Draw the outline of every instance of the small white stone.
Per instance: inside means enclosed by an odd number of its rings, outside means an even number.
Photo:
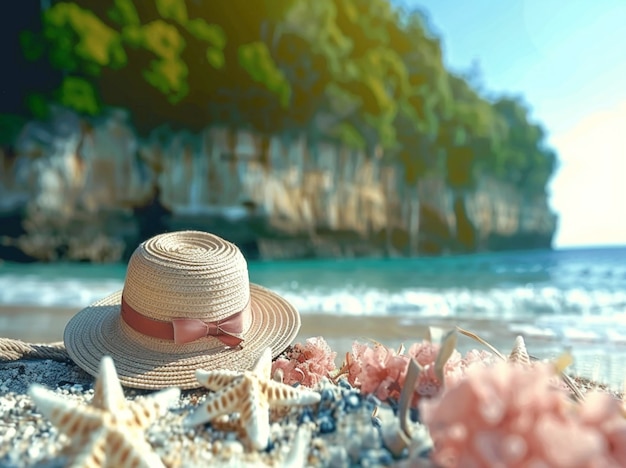
[[[224,454],[229,458],[235,455],[239,455],[243,454],[244,450],[243,445],[239,441],[235,440],[228,440],[223,443],[222,453]]]
[[[212,445],[212,450],[213,454],[218,455],[221,451],[223,446],[223,442],[219,440],[216,440]]]
[[[32,459],[38,459],[40,455],[40,448],[38,444],[34,445],[31,445],[28,449],[28,456]]]
[[[16,431],[15,427],[8,427],[4,435],[3,440],[8,441],[14,437],[15,437],[17,431]]]
[[[4,398],[0,401],[0,411],[4,412],[12,409],[16,406],[16,402],[14,399]]]
[[[32,437],[35,433],[35,427],[31,425],[28,425],[24,430],[22,436],[23,439],[28,439]]]
[[[19,409],[23,409],[27,407],[27,406],[31,406],[32,402],[30,400],[23,398],[25,399],[21,399],[17,402],[17,406]]]

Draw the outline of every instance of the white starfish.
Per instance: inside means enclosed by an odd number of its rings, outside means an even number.
[[[269,441],[270,428],[269,421],[269,411],[270,407],[314,404],[320,402],[320,393],[295,387],[275,381],[271,377],[271,348],[266,348],[251,371],[239,372],[224,370],[207,371],[199,369],[196,372],[196,379],[205,387],[215,392],[185,420],[186,425],[192,426],[205,423],[225,414],[239,413],[239,424],[246,433],[249,441],[254,449],[261,450],[265,448]]]
[[[179,398],[180,392],[179,388],[171,388],[131,402],[126,401],[112,359],[106,356],[101,359],[92,405],[84,405],[67,399],[37,384],[30,385],[29,393],[41,413],[45,416],[63,433],[68,436],[77,452],[71,466],[90,467],[164,467],[162,461],[145,439],[143,431],[175,401]]]

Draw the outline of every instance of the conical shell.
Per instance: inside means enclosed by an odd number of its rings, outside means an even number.
[[[522,336],[517,336],[512,350],[508,358],[508,362],[516,363],[524,365],[530,365],[530,357],[527,350],[524,340]]]

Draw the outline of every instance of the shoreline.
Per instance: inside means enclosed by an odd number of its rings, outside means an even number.
[[[323,379],[305,391],[320,395],[314,403],[268,408],[267,445],[254,446],[249,436],[249,426],[238,413],[228,413],[206,424],[190,427],[184,424],[213,394],[205,387],[181,391],[140,428],[140,438],[127,444],[138,449],[137,456],[143,460],[162,461],[164,466],[355,466],[436,467],[445,439],[434,420],[403,417],[410,430],[400,439],[400,411],[397,397],[378,399],[356,381]],[[0,362],[0,426],[7,430],[0,432],[0,465],[15,468],[23,466],[60,467],[96,448],[83,444],[84,440],[71,429],[68,424],[53,422],[42,403],[52,398],[57,401],[55,411],[62,407],[75,418],[75,405],[91,405],[104,421],[103,412],[112,410],[95,401],[99,383],[70,360],[22,359]],[[407,346],[424,338],[428,324],[446,329],[457,324],[484,337],[495,336],[500,341],[488,340],[504,354],[509,354],[513,340],[500,321],[397,317],[337,316],[303,313],[302,329],[294,342],[302,342],[310,336],[322,336],[337,355],[336,361],[341,361],[350,350],[353,340],[364,342],[376,340],[392,348],[402,342]],[[66,321],[76,313],[74,309],[5,307],[0,306],[0,336],[8,334],[1,326],[10,322],[18,339],[28,335],[58,341]],[[531,390],[553,390],[549,393],[564,403],[586,405],[583,396],[578,404],[569,399],[572,395],[565,387],[545,386],[550,375],[538,371],[515,383],[503,391],[515,394],[520,384],[535,403],[528,407],[530,417],[536,418],[537,425],[556,418],[538,402],[547,397],[544,393],[531,395]],[[613,420],[622,425],[620,396],[611,386],[598,388],[596,382],[582,379],[575,382],[582,395],[594,389],[600,389],[603,405],[611,405]],[[507,370],[500,366],[496,369],[476,369],[486,389],[500,388],[503,382],[499,375],[514,377]],[[609,448],[610,430],[586,425],[575,412],[562,412],[571,424],[606,440]],[[126,405],[141,405],[157,392],[120,387]],[[457,400],[445,401],[459,396],[451,390],[440,404],[436,399],[426,402],[426,409],[436,407],[445,416]],[[529,352],[537,356],[556,346],[556,342],[543,339],[528,345]],[[509,416],[498,424],[499,443],[504,443],[507,432],[513,429],[509,421],[516,413],[509,409]],[[484,347],[460,334],[456,345],[459,352]],[[542,442],[550,450],[562,448],[562,443],[549,438]],[[52,391],[45,394],[32,394],[34,382]],[[416,381],[407,376],[405,380],[397,377],[396,385],[415,385]],[[623,358],[614,364],[621,372],[624,362]],[[462,410],[457,423],[467,424]],[[501,365],[486,357],[487,366]],[[520,369],[520,360],[507,369]],[[475,395],[459,383],[467,396]],[[17,327],[31,324],[27,332]],[[107,374],[107,385],[112,385],[111,374]],[[586,409],[593,412],[595,400]],[[427,376],[424,386],[432,385]],[[493,395],[487,391],[482,397]]]
[[[518,333],[502,327],[503,321],[490,319],[448,318],[401,315],[378,316],[374,315],[337,315],[330,313],[312,313],[302,312],[301,317],[301,329],[294,342],[304,341],[307,337],[322,336],[330,343],[344,346],[330,346],[337,352],[350,350],[353,341],[378,341],[392,347],[409,344],[424,339],[427,335],[429,326],[441,328],[447,330],[457,326],[476,333],[504,353],[508,351]],[[81,308],[0,305],[0,336],[35,343],[44,343],[62,341],[64,328],[69,321]],[[525,337],[529,350],[536,346],[542,347],[559,344],[548,337]],[[481,346],[465,337],[459,337],[459,345],[467,344]],[[510,320],[505,322],[511,325],[524,322]]]
[[[544,336],[531,336],[518,332],[527,324],[519,320],[476,319],[452,317],[446,318],[401,315],[395,316],[341,315],[301,312],[302,327],[294,342],[304,342],[308,337],[322,336],[337,354],[336,361],[339,366],[344,359],[346,353],[351,352],[353,341],[366,342],[378,341],[394,349],[403,344],[407,346],[426,337],[430,326],[448,330],[458,326],[477,334],[505,355],[509,353],[517,335],[523,335],[530,354],[542,359],[554,358],[567,349],[556,337]],[[45,343],[61,341],[66,324],[79,308],[0,305],[0,337],[20,340],[31,343]],[[572,344],[570,348],[575,360],[570,372],[606,384],[614,389],[623,390],[626,376],[626,345],[587,342],[581,341]],[[471,349],[485,349],[482,345],[460,334],[457,343],[457,349],[463,354]]]

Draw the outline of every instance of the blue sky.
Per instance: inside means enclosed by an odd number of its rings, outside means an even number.
[[[476,60],[480,66],[483,87],[489,92],[501,92],[522,95],[533,111],[533,118],[543,123],[549,132],[549,142],[559,153],[560,167],[551,184],[551,206],[560,214],[560,225],[555,240],[555,247],[602,245],[626,245],[626,0],[397,0],[396,3],[419,8],[427,13],[430,22],[442,41],[444,59],[450,68],[457,71],[469,70]]]

